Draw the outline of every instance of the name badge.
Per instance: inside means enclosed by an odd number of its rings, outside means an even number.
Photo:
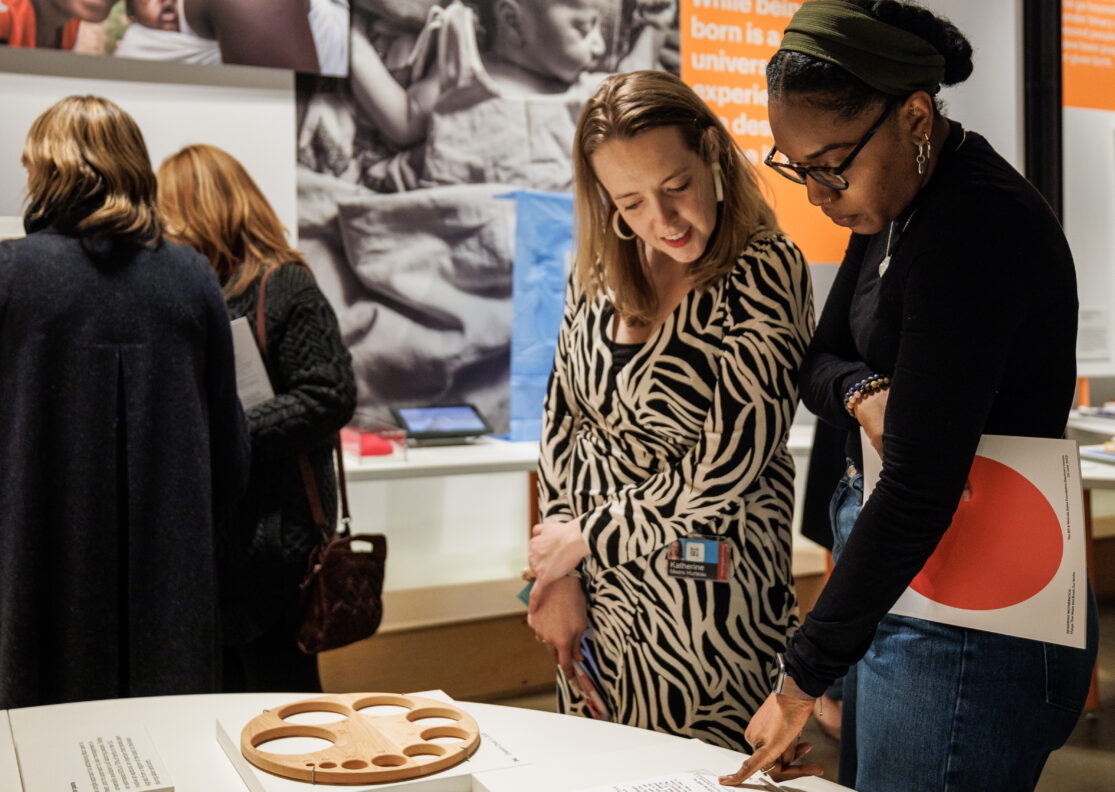
[[[697,537],[678,539],[668,547],[667,562],[668,574],[673,577],[723,582],[727,582],[731,563],[731,547],[727,541]]]

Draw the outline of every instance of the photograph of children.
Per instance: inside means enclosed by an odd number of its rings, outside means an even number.
[[[315,74],[345,76],[348,72],[348,43],[349,13],[348,0],[0,0],[0,45],[59,49],[88,54],[188,63],[249,65],[289,69]]]
[[[388,407],[466,402],[477,405],[499,434],[508,429],[512,254],[516,206],[509,194],[522,189],[567,193],[572,189],[572,136],[582,106],[607,74],[632,69],[679,69],[676,0],[352,0],[351,77],[345,82],[305,79],[299,81],[299,242],[339,315],[345,340],[354,358],[358,383],[358,419],[370,423],[388,419]]]
[[[104,22],[109,16],[114,0],[0,0],[0,44],[15,47],[73,50],[79,38],[79,31],[83,23],[95,24]]]

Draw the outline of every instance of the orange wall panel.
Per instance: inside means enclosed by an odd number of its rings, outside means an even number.
[[[696,90],[722,121],[759,172],[783,230],[801,249],[811,263],[837,263],[842,259],[849,235],[848,231],[835,226],[815,207],[808,203],[805,187],[786,180],[760,164],[773,145],[769,126],[765,72],[767,61],[778,48],[784,28],[801,3],[782,0],[681,0],[679,18],[681,37],[682,79]]]
[[[1115,110],[1115,0],[1062,0],[1062,36],[1063,104],[1068,107]]]

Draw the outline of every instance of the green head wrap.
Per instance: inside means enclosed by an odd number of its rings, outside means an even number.
[[[786,28],[779,50],[800,52],[837,65],[877,90],[889,95],[904,96],[919,90],[935,93],[945,75],[945,59],[933,46],[918,36],[875,19],[860,8],[839,0],[810,0],[803,3]]]

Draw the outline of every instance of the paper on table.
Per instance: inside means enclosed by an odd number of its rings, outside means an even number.
[[[274,393],[254,335],[246,317],[240,317],[231,321],[235,361],[237,389],[242,406],[247,409],[275,397]]]
[[[635,781],[612,784],[585,789],[579,792],[721,792],[725,788],[718,783],[718,775],[706,770],[696,770],[688,772],[666,775]]]
[[[77,792],[174,792],[174,785],[143,723],[106,723],[93,716],[75,715],[62,724],[50,717],[49,707],[10,710],[9,715],[24,788],[28,790],[70,790]]]
[[[952,522],[931,558],[890,611],[896,614],[1080,648],[1085,647],[1086,577],[1082,491],[1078,447],[1074,440],[983,435],[970,473],[971,501],[960,502]],[[881,474],[882,462],[861,431],[864,466],[864,503],[870,496]]]
[[[1080,457],[1084,459],[1102,462],[1109,464],[1115,464],[1115,452],[1105,450],[1103,444],[1095,444],[1093,445],[1086,445],[1080,446]]]

